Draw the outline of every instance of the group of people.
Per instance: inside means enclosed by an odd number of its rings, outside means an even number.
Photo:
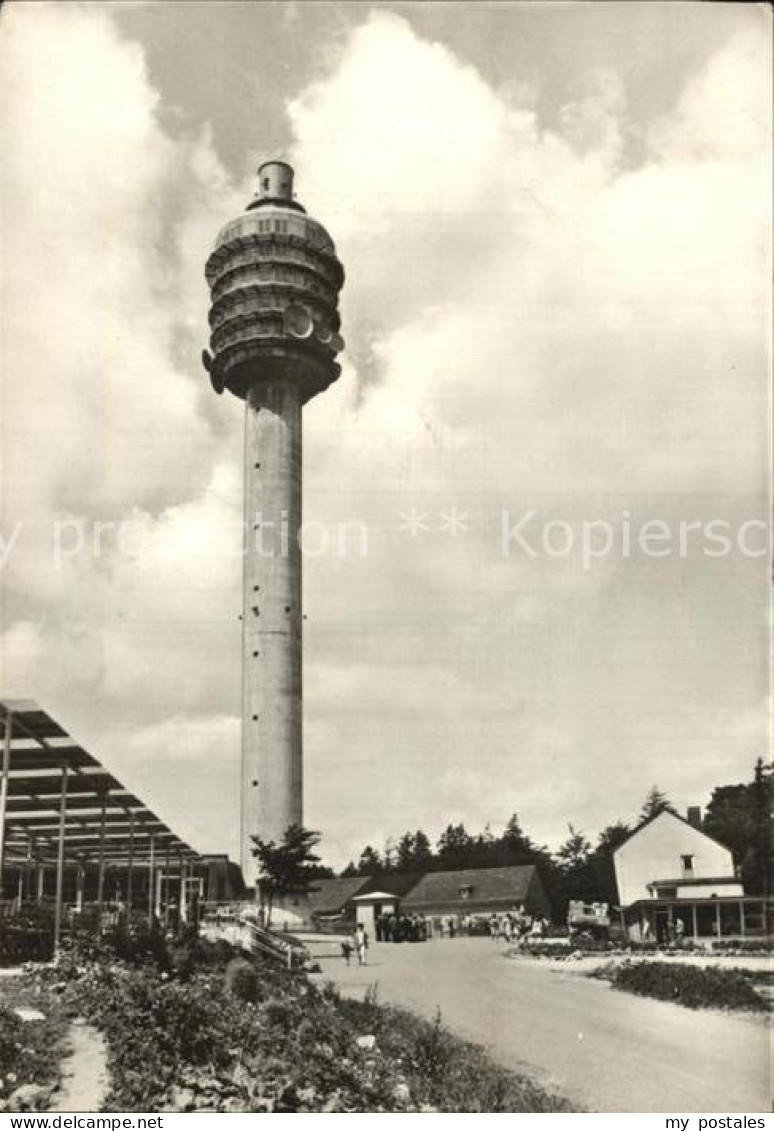
[[[398,915],[392,912],[376,915],[375,922],[375,928],[376,942],[418,942],[425,941],[430,933],[428,923],[424,916],[416,915]]]
[[[492,914],[488,923],[490,936],[494,941],[501,940],[507,943],[514,943],[519,944],[528,940],[543,939],[549,924],[547,920],[539,916],[532,917],[520,910],[499,915]]]
[[[494,940],[518,945],[525,941],[543,938],[549,925],[545,918],[529,916],[519,907],[510,912],[487,915],[463,915],[431,916],[400,914],[386,912],[378,914],[374,921],[375,940],[380,943],[423,942],[433,937],[454,939],[458,935],[488,935]],[[369,938],[363,923],[358,923],[351,936],[342,942],[342,954],[348,966],[354,955],[359,966],[366,965]]]

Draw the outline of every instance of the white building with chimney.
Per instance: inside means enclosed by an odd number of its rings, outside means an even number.
[[[700,810],[689,810],[689,819],[685,819],[668,808],[641,823],[613,853],[618,896],[628,937],[637,940],[651,939],[664,942],[679,936],[703,941],[765,936],[767,932],[766,902],[760,897],[746,897],[730,850],[700,829]]]

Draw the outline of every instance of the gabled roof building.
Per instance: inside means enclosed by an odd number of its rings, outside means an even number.
[[[531,915],[549,916],[550,908],[536,865],[528,864],[506,867],[426,873],[401,902],[401,909],[410,914],[420,914],[428,916],[457,915],[484,915],[515,910],[518,906]]]
[[[617,889],[627,935],[634,940],[651,939],[666,941],[677,933],[683,937],[705,940],[761,936],[771,932],[771,907],[763,898],[746,896],[741,881],[736,873],[731,851],[701,829],[699,811],[688,811],[693,820],[687,820],[671,810],[664,809],[641,823],[613,853]]]

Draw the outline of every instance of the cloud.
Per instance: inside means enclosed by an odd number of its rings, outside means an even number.
[[[743,775],[762,747],[765,668],[760,629],[764,580],[760,561],[605,563],[585,574],[576,558],[502,559],[499,511],[535,508],[545,517],[621,519],[623,509],[666,515],[749,517],[762,510],[767,303],[767,101],[761,38],[741,33],[690,76],[672,113],[659,121],[633,119],[622,73],[599,70],[547,130],[519,76],[497,88],[443,45],[421,38],[402,18],[381,12],[365,18],[287,109],[300,198],[331,230],[348,273],[342,308],[347,349],[341,381],[305,409],[305,506],[308,519],[367,526],[367,553],[309,559],[305,573],[307,821],[324,831],[326,851],[341,862],[366,840],[422,825],[435,835],[450,819],[502,824],[515,809],[537,840],[561,841],[568,818],[589,831],[636,810],[653,779],[686,805],[728,775]],[[3,343],[5,460],[4,535],[23,525],[2,577],[5,631],[0,651],[5,691],[37,696],[189,837],[234,851],[238,750],[241,424],[238,404],[213,397],[197,360],[207,329],[203,262],[220,223],[241,208],[247,191],[218,160],[209,128],[174,138],[160,126],[161,95],[150,81],[141,47],[119,36],[107,8],[37,4],[8,9],[0,45],[6,114],[3,231],[9,264]],[[120,551],[119,527],[102,532],[102,553],[93,553],[94,522],[129,522],[139,553]],[[57,520],[81,546],[57,565],[52,545]],[[399,528],[411,507],[426,516],[429,529],[413,539]],[[452,507],[466,515],[466,530],[453,537],[441,527]]]
[[[720,647],[735,614],[760,641],[761,563],[733,563],[711,574],[703,560],[660,568],[613,562],[584,577],[577,562],[497,562],[497,509],[531,507],[575,521],[654,510],[668,518],[759,515],[763,507],[765,372],[767,149],[764,45],[751,34],[740,34],[688,81],[668,120],[631,121],[621,75],[601,71],[580,102],[564,108],[552,133],[510,89],[506,100],[441,45],[421,40],[401,18],[378,13],[355,31],[331,74],[289,105],[302,198],[332,229],[348,274],[344,325],[355,372],[308,409],[308,511],[367,513],[378,536],[369,543],[369,570],[349,564],[340,600],[316,565],[306,573],[311,600],[328,610],[328,623],[308,636],[316,688],[343,686],[336,664],[366,661],[374,682],[322,709],[309,693],[308,758],[324,783],[325,766],[356,766],[353,797],[366,792],[390,831],[407,824],[405,781],[411,781],[411,822],[421,816],[437,832],[453,814],[476,820],[483,805],[495,822],[525,805],[540,838],[561,838],[564,814],[593,826],[613,818],[611,806],[634,811],[653,774],[689,801],[720,778],[731,762],[743,773],[764,742],[765,714],[756,712],[766,669],[762,650],[721,689],[706,641]],[[414,545],[386,535],[410,504],[433,515],[454,503],[472,515],[473,534],[454,543],[435,532]],[[720,730],[696,722],[721,695],[729,705]],[[623,160],[622,139],[637,134],[643,153],[637,165]],[[757,739],[733,726],[737,713],[758,720]],[[667,721],[657,736],[647,722],[658,702]],[[341,837],[362,818],[341,813],[336,822]],[[723,113],[715,129],[716,83],[723,85]],[[329,806],[321,792],[311,802],[321,821]],[[440,789],[437,760],[452,767]],[[480,778],[477,799],[469,789],[471,772]],[[335,631],[358,618],[364,630]],[[615,780],[615,801],[599,784]],[[683,600],[675,618],[675,585]]]
[[[187,664],[197,641],[238,634],[239,563],[217,535],[240,518],[238,413],[233,419],[235,438],[214,411],[198,357],[206,325],[207,295],[202,258],[227,208],[236,209],[236,193],[214,153],[209,130],[173,140],[158,123],[159,95],[149,80],[142,49],[120,37],[107,10],[93,6],[13,5],[5,12],[0,46],[4,121],[3,234],[5,261],[3,335],[4,534],[18,534],[2,575],[4,626],[0,656],[4,691],[36,696],[120,770],[139,750],[122,732],[123,723],[146,728],[146,757],[156,758],[154,725],[187,709],[200,710],[209,693],[220,697],[222,710],[235,709],[239,697],[230,695],[239,654],[203,646],[199,663]]]

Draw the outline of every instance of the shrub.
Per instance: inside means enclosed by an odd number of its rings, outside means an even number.
[[[17,1070],[22,1033],[22,1022],[16,1014],[0,1005],[0,1077],[4,1078],[8,1073]]]
[[[731,969],[706,968],[678,963],[648,962],[625,962],[614,971],[611,981],[614,988],[640,995],[674,1002],[694,1009],[718,1007],[751,1011],[766,1011],[769,1007],[742,971]]]
[[[225,975],[225,984],[227,989],[239,999],[244,1002],[254,1003],[260,999],[260,981],[258,973],[254,965],[246,959],[237,958],[231,960],[226,968]]]

